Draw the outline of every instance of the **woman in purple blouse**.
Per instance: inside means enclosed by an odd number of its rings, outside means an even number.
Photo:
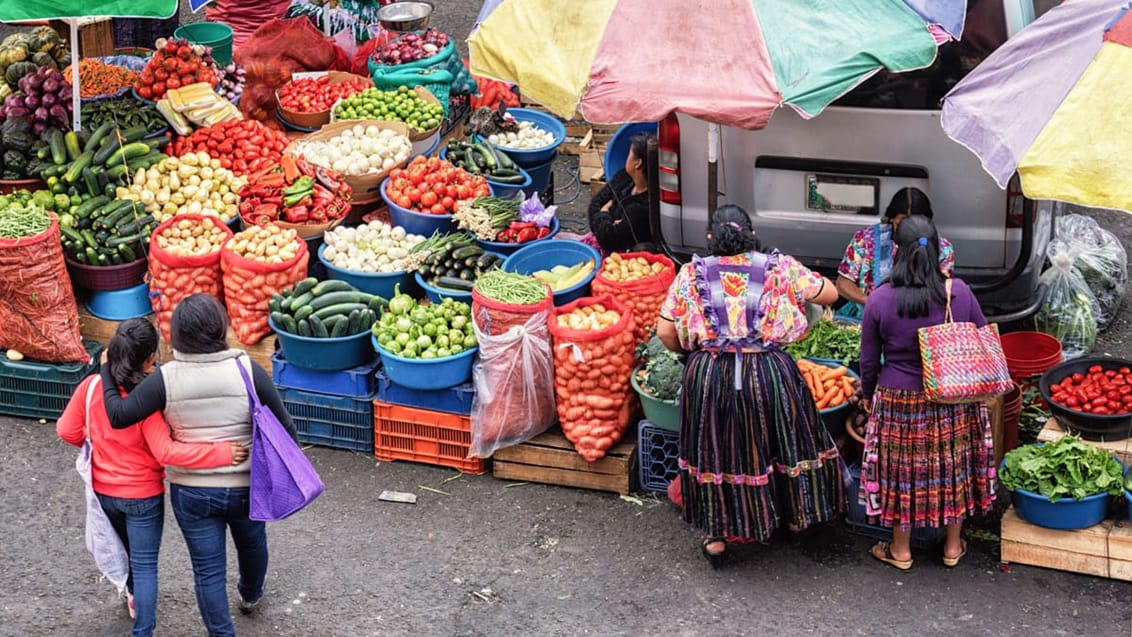
[[[871,523],[893,528],[892,542],[879,542],[870,551],[874,557],[904,571],[912,566],[910,535],[913,527],[947,527],[942,560],[947,567],[956,566],[967,551],[961,536],[962,521],[970,515],[990,511],[994,497],[993,440],[985,403],[945,404],[928,401],[923,391],[918,328],[944,323],[946,279],[939,269],[939,235],[929,218],[914,216],[906,218],[896,231],[897,250],[890,276],[867,298],[862,323],[861,348],[862,407],[869,413],[859,494]],[[986,320],[971,290],[962,280],[952,279],[951,306],[954,321],[986,325]]]

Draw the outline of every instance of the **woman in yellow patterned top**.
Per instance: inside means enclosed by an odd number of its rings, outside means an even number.
[[[828,306],[838,298],[834,285],[790,256],[762,249],[746,212],[737,206],[724,206],[715,213],[708,239],[709,258],[697,257],[681,268],[661,309],[656,333],[670,350],[689,353],[684,373],[680,411],[679,471],[684,519],[707,534],[701,549],[713,567],[718,567],[728,542],[766,541],[782,525],[794,532],[831,519],[844,509],[844,497],[836,446],[823,425],[814,400],[792,358],[777,346],[802,338],[806,331],[805,302]]]

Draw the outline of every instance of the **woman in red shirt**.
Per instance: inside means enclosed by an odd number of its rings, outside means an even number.
[[[152,635],[156,622],[157,564],[164,519],[165,464],[199,468],[206,468],[242,463],[248,454],[247,449],[235,442],[188,444],[173,441],[160,411],[156,412],[134,427],[115,430],[109,424],[103,402],[103,392],[96,386],[93,392],[88,391],[92,383],[101,383],[97,373],[81,382],[57,423],[57,433],[62,440],[79,447],[85,439],[88,422],[92,448],[91,471],[93,488],[129,555],[130,571],[127,585],[130,614],[135,618],[134,637]],[[158,339],[155,327],[146,319],[134,318],[120,324],[108,347],[108,364],[122,394],[134,388],[154,366]]]

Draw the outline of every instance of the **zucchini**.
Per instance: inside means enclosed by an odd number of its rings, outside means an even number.
[[[88,246],[84,250],[85,258],[85,262],[90,265],[99,265],[99,256],[93,247]]]
[[[523,183],[528,179],[516,171],[504,171],[500,170],[488,175],[487,178],[490,181],[508,184],[519,184]]]
[[[316,317],[321,320],[326,319],[334,315],[341,314],[347,315],[355,309],[365,309],[365,305],[358,303],[343,303],[322,308],[314,312],[311,316]]]
[[[70,161],[74,161],[83,151],[80,147],[78,135],[73,131],[69,131],[63,135],[63,136],[66,153]]]
[[[120,132],[121,137],[124,143],[137,142],[145,138],[150,132],[146,126],[142,125],[138,125]]]
[[[98,242],[95,237],[93,231],[89,229],[85,229],[80,232],[87,247],[91,249],[96,249],[100,247]],[[92,264],[92,265],[97,261],[97,257]]]
[[[338,280],[325,280],[312,287],[311,291],[315,297],[331,292],[346,292],[351,291],[356,292],[356,289],[347,282]]]
[[[49,147],[52,161],[55,165],[63,165],[67,163],[66,146],[63,133],[56,129],[51,132],[48,138]]]
[[[478,265],[479,257],[473,256],[466,258],[463,262],[463,266],[469,268],[474,268]]]
[[[482,157],[484,161],[484,167],[487,172],[491,173],[499,166],[492,151],[492,150],[482,143],[472,145],[471,152],[475,153]]]
[[[448,268],[442,276],[442,278],[446,278],[444,277],[455,279],[459,279],[460,270],[453,268]]]
[[[356,309],[351,311],[348,317],[346,333],[352,335],[362,331],[362,320],[367,310],[361,309]]]
[[[283,314],[276,310],[270,312],[270,317],[276,328],[286,331],[285,327],[286,325]]]
[[[83,149],[85,151],[97,151],[109,134],[114,130],[115,126],[114,121],[110,120],[102,124],[92,132]]]
[[[59,226],[61,232],[65,238],[72,242],[82,244],[84,240],[79,232],[70,226],[60,223]]]
[[[281,313],[282,317],[282,322],[281,326],[284,330],[293,334],[297,333],[298,329],[297,324],[294,318],[287,314]]]
[[[128,215],[133,216],[134,210],[132,205],[133,201],[123,200],[126,205],[116,205],[112,208],[108,207],[108,210],[98,219],[103,227],[114,228],[124,223]],[[119,234],[131,234],[128,232]]]
[[[501,168],[511,170],[517,170],[518,167],[506,152],[497,146],[492,145],[492,147],[496,152],[496,157]]]
[[[494,254],[486,252],[478,258],[475,264],[476,268],[481,271],[485,271],[493,266],[497,260],[498,257]]]
[[[134,234],[143,231],[148,226],[156,221],[151,215],[147,214],[127,223],[115,227],[111,227],[111,232],[120,235],[125,235]]]
[[[298,335],[306,337],[311,337],[312,335],[309,323],[306,319],[302,320],[297,320],[296,325]]]
[[[296,321],[307,319],[313,314],[314,310],[309,304],[305,304],[299,307],[294,313],[294,317]]]
[[[81,173],[84,185],[88,193],[94,194],[103,191],[99,186],[98,179],[90,167],[87,166],[83,168]]]
[[[443,248],[445,253],[450,253],[460,248],[474,245],[474,239],[467,239],[465,240],[451,240],[446,243]]]
[[[93,163],[100,165],[105,165],[108,158],[121,147],[121,141],[116,135],[105,139],[94,153],[93,158]]]
[[[312,336],[316,338],[329,338],[329,333],[326,326],[321,319],[321,318],[316,315],[311,315],[308,320],[309,320]]]
[[[484,252],[483,248],[473,245],[464,247],[454,250],[451,256],[454,261],[461,261],[469,257],[480,257]]]
[[[73,183],[77,181],[82,174],[83,169],[90,167],[94,153],[89,151],[85,151],[72,163],[63,176],[63,180],[69,183]]]
[[[122,245],[126,245],[138,241],[143,241],[147,239],[144,232],[138,232],[138,233],[130,235],[112,237],[107,240],[106,244],[108,247],[115,248]]]
[[[459,279],[460,278],[466,281],[474,281],[476,275],[474,271],[470,268],[465,268],[460,271]]]
[[[437,287],[469,292],[472,291],[474,284],[470,281],[454,277],[444,276],[437,279]]]
[[[278,294],[273,294],[269,301],[268,308],[270,312],[274,313],[278,312],[281,313],[282,311],[281,305],[283,300],[282,296]],[[280,321],[276,321],[277,325]]]
[[[71,215],[77,219],[84,218],[90,216],[93,211],[105,205],[111,201],[111,198],[101,195],[97,195],[85,201],[71,210]]]
[[[285,301],[282,309],[293,314],[306,305],[315,297],[309,290],[299,294],[295,294]]]
[[[123,146],[114,152],[106,161],[106,165],[114,165],[126,160],[142,157],[150,152],[150,147],[144,143],[140,142],[132,142]]]
[[[389,306],[389,301],[380,296],[375,295],[367,304],[369,310],[373,311],[375,314],[382,311]]]
[[[138,259],[137,254],[128,244],[118,246],[117,251],[121,255],[124,262],[129,263]]]
[[[335,291],[316,296],[309,304],[312,310],[316,311],[329,306],[348,303],[361,303],[363,302],[359,295],[356,291]]]

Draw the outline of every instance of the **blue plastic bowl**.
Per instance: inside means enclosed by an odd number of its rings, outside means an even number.
[[[1124,496],[1128,504],[1129,508],[1129,517],[1132,521],[1132,494],[1129,490],[1125,489],[1124,492]]]
[[[275,331],[284,358],[290,363],[299,367],[314,370],[344,370],[364,365],[374,360],[374,350],[367,344],[367,339],[371,334],[368,330],[350,336],[334,338],[318,338],[306,337],[289,333],[281,329],[268,317],[269,326]]]
[[[550,145],[535,149],[524,150],[498,146],[499,150],[505,152],[515,163],[524,168],[538,166],[551,160],[556,156],[558,147],[562,144],[566,136],[566,130],[563,124],[553,117],[549,115],[535,110],[519,108],[511,108],[506,111],[518,121],[528,121],[540,128],[554,135],[554,142]]]
[[[602,260],[600,253],[595,249],[578,241],[553,239],[539,241],[525,245],[506,259],[502,266],[503,271],[530,275],[539,270],[548,270],[557,265],[571,266],[589,259],[593,259],[595,266],[593,271],[582,281],[566,289],[554,293],[554,306],[561,306],[588,295],[590,291],[590,285],[597,271],[601,270]]]
[[[646,133],[657,134],[658,126],[656,122],[635,122],[622,125],[615,133],[608,143],[604,158],[604,163],[607,180],[614,173],[623,168],[629,154],[632,137],[639,133]]]
[[[510,243],[476,240],[476,243],[485,249],[485,251],[492,252],[506,256],[514,253],[520,249],[536,243],[542,244],[547,241],[552,240],[560,231],[560,223],[557,217],[553,217],[550,227],[550,233],[546,236],[540,239],[534,241],[523,243]]]
[[[382,182],[380,190],[381,196],[388,208],[392,225],[404,228],[407,233],[429,237],[435,232],[443,233],[455,232],[458,228],[452,214],[436,215],[416,212],[397,205],[389,198],[386,191],[390,180],[388,177]]]
[[[424,291],[432,303],[438,303],[442,302],[444,298],[451,298],[454,300],[466,303],[470,305],[472,301],[472,293],[458,290],[453,290],[445,288],[439,288],[428,283],[424,277],[418,272],[415,272],[414,277],[416,282]],[[506,256],[491,250],[485,250],[485,253],[493,253],[502,260]]]
[[[553,172],[554,164],[557,157],[557,150],[552,158],[544,163],[533,166],[523,167],[531,178],[531,184],[527,193],[537,193],[541,195],[546,191],[550,183]],[[553,201],[553,192],[548,198],[548,203]]]
[[[1064,497],[1055,502],[1050,502],[1047,497],[1024,489],[1010,490],[1012,503],[1018,515],[1028,522],[1041,527],[1062,530],[1076,530],[1094,526],[1106,518],[1111,497],[1106,493],[1100,493],[1077,500],[1070,497]],[[1006,461],[1004,457],[999,466],[1000,473],[1005,467]],[[1045,443],[1034,443],[1039,446]]]
[[[429,390],[443,389],[464,384],[470,380],[474,361],[478,347],[469,349],[455,355],[438,359],[426,360],[405,358],[392,354],[380,346],[376,337],[371,334],[372,347],[380,356],[385,373],[393,383],[414,389]]]
[[[492,180],[489,176],[486,178],[488,183],[491,188],[494,195],[500,198],[508,199],[529,190],[532,184],[532,177],[520,166],[517,171],[525,178],[523,182],[516,184],[504,183]],[[448,146],[441,148],[438,155],[440,159],[447,161],[447,154]]]
[[[330,263],[324,256],[325,244],[318,248],[318,259],[325,267],[330,279],[345,281],[360,291],[390,299],[394,294],[395,288],[399,283],[403,292],[412,277],[409,272],[381,273],[358,272],[344,269]]]
[[[844,433],[847,415],[851,406],[849,402],[845,402],[835,407],[823,409],[819,412],[828,432],[835,438]],[[833,368],[845,366],[849,376],[859,381],[859,374],[838,360],[815,358],[806,358],[805,360]]]
[[[433,140],[432,144],[423,152],[419,153],[413,152],[413,156],[422,155],[426,157],[430,157],[434,155],[440,147],[441,141],[441,135],[436,135]]]
[[[122,321],[132,318],[148,315],[152,313],[148,284],[142,283],[130,287],[118,290],[92,291],[86,306],[91,314],[101,319],[113,321]]]

